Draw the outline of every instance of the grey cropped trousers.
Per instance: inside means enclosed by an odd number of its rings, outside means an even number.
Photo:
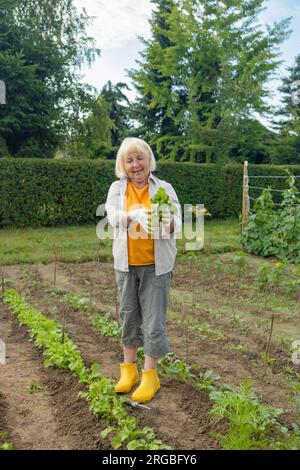
[[[168,353],[169,349],[166,334],[166,316],[169,290],[171,285],[171,281],[173,276],[172,271],[156,276],[155,273],[155,265],[133,266],[129,266],[129,272],[115,270],[117,284],[120,302],[120,317],[122,324],[122,343],[125,347],[132,348],[144,347],[144,351],[145,355],[158,359]]]

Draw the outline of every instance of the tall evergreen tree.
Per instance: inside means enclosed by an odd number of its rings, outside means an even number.
[[[279,64],[278,55],[280,45],[289,33],[288,28],[289,18],[266,29],[257,20],[262,9],[264,0],[228,0],[224,2],[217,0],[178,0],[171,2],[173,6],[163,13],[164,22],[163,35],[166,40],[163,48],[157,36],[158,18],[154,15],[151,23],[153,35],[142,55],[144,59],[138,71],[131,71],[130,75],[138,92],[139,122],[139,132],[158,143],[167,141],[173,146],[169,155],[172,159],[179,159],[197,161],[222,161],[230,156],[231,149],[235,147],[240,136],[241,126],[254,118],[255,113],[267,114],[270,110],[266,103],[268,92],[267,83]],[[152,113],[159,109],[175,123],[171,131],[162,128],[158,113]],[[157,76],[164,78],[168,86],[158,85]],[[160,152],[162,158],[167,155]],[[152,69],[156,75],[151,74]]]
[[[174,41],[172,37],[171,22],[171,17],[176,14],[178,9],[174,0],[151,0],[154,8],[152,17],[150,21],[152,33],[152,38],[148,41],[140,37],[145,47],[145,51],[141,53],[143,61],[137,61],[140,66],[139,70],[132,70],[128,71],[129,76],[132,80],[139,96],[132,107],[132,117],[137,123],[136,134],[151,142],[155,147],[158,136],[172,139],[178,135],[180,127],[180,120],[178,120],[178,114],[182,108],[182,103],[178,103],[176,99],[181,92],[178,87],[176,70],[179,69],[177,65],[168,54],[177,44],[178,38]],[[181,97],[182,102],[185,102],[185,91]]]
[[[79,122],[71,135],[67,138],[64,146],[62,150],[65,158],[73,159],[88,158],[88,159],[103,158],[110,156],[112,152],[112,129],[114,128],[114,124],[110,117],[110,106],[102,95],[100,95],[94,102],[90,114]]]
[[[71,136],[67,139],[64,151],[65,155],[70,158],[114,158],[117,150],[122,140],[127,136],[132,135],[129,114],[129,100],[122,90],[128,89],[127,84],[119,82],[114,86],[109,80],[102,89],[99,96],[94,99],[89,115],[85,117],[79,122]]]
[[[128,84],[119,82],[114,85],[109,80],[104,86],[101,91],[101,95],[109,106],[109,118],[113,121],[113,126],[111,130],[111,142],[113,147],[119,146],[122,140],[131,133],[131,126],[129,113],[129,109],[130,103],[127,97],[122,90],[129,89]]]

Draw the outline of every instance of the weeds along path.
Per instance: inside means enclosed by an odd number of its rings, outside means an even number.
[[[43,358],[40,352],[31,344],[25,327],[20,327],[18,321],[5,305],[0,302],[0,336],[6,344],[7,357],[6,364],[0,366],[0,431],[8,433],[7,440],[11,441],[14,449],[19,450],[59,449],[63,450],[72,449],[97,449],[102,448],[99,435],[102,429],[98,421],[91,415],[85,402],[77,399],[77,394],[82,388],[75,379],[65,371],[51,368],[45,369],[43,365]]]

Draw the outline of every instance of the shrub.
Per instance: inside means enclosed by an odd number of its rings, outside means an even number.
[[[288,261],[294,263],[300,263],[300,201],[299,192],[295,185],[295,177],[291,175],[288,179],[288,188],[284,190],[282,202],[279,206],[275,206],[272,196],[270,188],[263,190],[260,197],[256,201],[254,205],[254,213],[250,214],[246,228],[241,237],[242,246],[250,253],[267,257],[271,256],[283,261]]]

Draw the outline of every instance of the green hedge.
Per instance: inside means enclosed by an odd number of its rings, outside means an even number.
[[[21,227],[30,226],[49,226],[96,223],[98,219],[95,214],[99,204],[105,202],[109,186],[116,178],[114,174],[114,161],[100,160],[93,161],[87,160],[75,161],[31,159],[0,158],[0,227],[15,226]],[[174,187],[182,204],[192,204],[203,203],[213,217],[225,218],[239,215],[241,211],[242,191],[242,180],[243,166],[235,164],[223,166],[210,164],[176,163],[158,163],[157,176],[170,182]],[[249,165],[249,175],[285,175],[284,167],[267,165]],[[270,180],[263,178],[249,181],[251,185],[265,187],[269,184]],[[284,187],[284,179],[274,179],[271,186],[278,189]],[[289,166],[290,170],[296,174],[300,175],[300,166]],[[251,195],[256,198],[260,191],[251,189]],[[280,193],[276,193],[275,201],[280,199]],[[300,178],[296,181],[300,188]]]

